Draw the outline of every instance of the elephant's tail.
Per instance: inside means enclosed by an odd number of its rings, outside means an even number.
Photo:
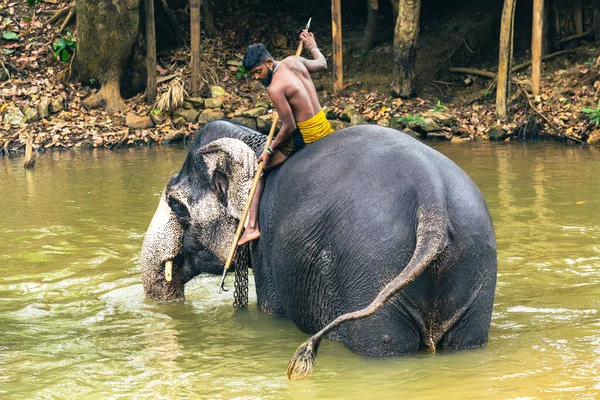
[[[411,259],[403,271],[383,288],[372,302],[366,308],[341,315],[331,322],[300,346],[288,364],[287,374],[289,379],[301,379],[309,375],[312,369],[320,341],[324,335],[332,329],[347,321],[359,319],[372,315],[386,304],[388,300],[413,281],[433,262],[437,259],[446,247],[448,240],[447,216],[445,210],[440,206],[428,207],[424,206],[419,209],[417,223],[415,250]]]

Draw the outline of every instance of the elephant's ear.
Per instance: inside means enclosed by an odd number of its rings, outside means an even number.
[[[237,219],[241,218],[257,167],[256,156],[251,148],[240,140],[229,138],[221,138],[198,149],[207,166],[211,184],[219,201],[228,211],[230,215]]]

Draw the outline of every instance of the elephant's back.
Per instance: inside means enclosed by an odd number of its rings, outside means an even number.
[[[289,159],[280,169],[272,181],[278,204],[285,209],[298,208],[317,213],[332,212],[350,212],[369,224],[371,219],[401,220],[416,223],[417,210],[425,203],[439,205],[447,210],[448,224],[454,226],[467,236],[489,238],[487,245],[496,247],[493,229],[486,203],[478,188],[466,173],[449,158],[421,142],[399,131],[374,125],[361,125],[340,130],[310,145]]]
[[[289,159],[281,168],[281,173],[287,180],[295,182],[306,181],[313,185],[315,180],[335,184],[342,177],[354,178],[355,183],[345,189],[359,188],[366,183],[363,179],[383,181],[390,181],[417,189],[421,187],[445,189],[458,187],[459,192],[478,192],[477,188],[464,171],[444,155],[406,134],[393,129],[372,125],[361,125],[340,130],[310,145]]]

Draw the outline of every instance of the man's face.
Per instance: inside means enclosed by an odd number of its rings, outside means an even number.
[[[265,63],[258,65],[251,69],[251,73],[255,80],[259,80],[267,88],[271,83],[273,75],[273,60],[268,59]]]

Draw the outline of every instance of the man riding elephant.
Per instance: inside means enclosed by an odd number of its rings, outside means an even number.
[[[282,121],[282,126],[270,147],[264,150],[258,159],[258,163],[263,163],[269,169],[278,166],[306,145],[321,139],[334,131],[331,125],[327,120],[319,102],[315,87],[311,79],[310,74],[327,68],[326,59],[317,47],[313,33],[304,30],[300,36],[305,48],[312,54],[314,60],[310,60],[297,56],[292,56],[280,61],[275,61],[263,44],[255,44],[248,47],[243,60],[243,66],[247,70],[268,89],[268,93]],[[239,246],[259,238],[260,232],[258,223],[259,207],[264,184],[264,177],[257,187],[251,206],[248,225],[238,243]]]
[[[482,346],[487,342],[495,290],[497,262],[494,231],[484,198],[466,173],[445,156],[402,132],[374,125],[362,125],[339,130],[308,146],[268,174],[260,208],[260,239],[251,245],[251,260],[259,308],[275,316],[288,317],[304,332],[314,335],[299,350],[287,370],[290,378],[303,377],[310,371],[319,342],[324,337],[339,341],[356,353],[374,356],[408,354],[421,349],[458,349]],[[245,205],[257,165],[256,160],[263,152],[265,137],[249,129],[223,121],[209,124],[199,131],[180,171],[167,182],[144,241],[141,257],[142,282],[147,296],[162,302],[184,298],[184,284],[202,272],[221,273]],[[172,279],[165,279],[166,265],[172,265]]]

